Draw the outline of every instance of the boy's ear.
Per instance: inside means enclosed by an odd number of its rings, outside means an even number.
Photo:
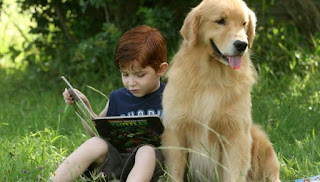
[[[157,75],[161,77],[162,76],[165,74],[168,68],[168,63],[164,62],[162,63],[161,64],[158,70]]]

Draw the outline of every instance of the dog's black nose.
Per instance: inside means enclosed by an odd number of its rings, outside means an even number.
[[[234,42],[234,45],[238,52],[242,52],[246,49],[248,44],[247,43],[247,42],[242,41],[238,40]]]

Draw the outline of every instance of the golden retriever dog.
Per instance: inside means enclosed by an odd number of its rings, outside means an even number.
[[[252,124],[251,109],[251,99],[250,92],[256,78],[256,72],[250,60],[250,50],[255,34],[255,27],[256,19],[255,15],[242,0],[204,0],[189,12],[180,31],[184,39],[179,50],[173,58],[167,76],[168,82],[163,95],[163,122],[165,130],[162,136],[162,145],[169,178],[173,181],[183,182],[186,172],[190,181],[221,181],[225,182],[242,181],[279,181],[279,163],[272,145],[264,132],[257,126]]]

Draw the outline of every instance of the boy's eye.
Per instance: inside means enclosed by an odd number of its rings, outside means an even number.
[[[139,77],[142,77],[146,75],[143,73],[144,74],[140,73],[136,75]]]
[[[126,73],[122,73],[122,77],[123,76],[125,77],[129,75]]]

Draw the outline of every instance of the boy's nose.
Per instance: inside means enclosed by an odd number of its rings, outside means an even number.
[[[128,82],[129,86],[133,86],[137,84],[136,83],[135,79],[131,77],[132,78],[129,78]]]

